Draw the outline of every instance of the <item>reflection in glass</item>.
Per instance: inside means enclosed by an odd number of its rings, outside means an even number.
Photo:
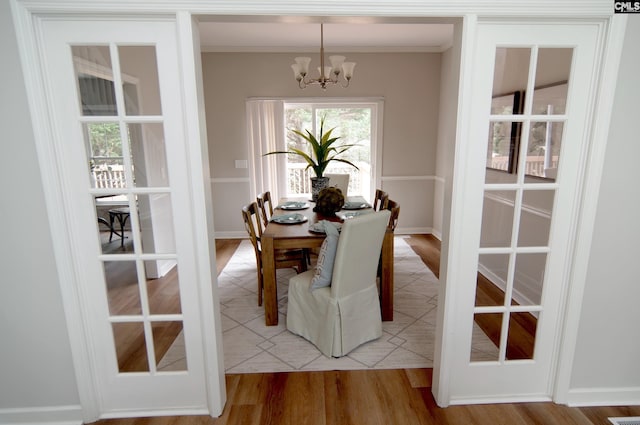
[[[496,51],[492,97],[495,99],[503,96],[507,96],[525,89],[527,85],[531,52],[531,48],[497,48]],[[509,101],[505,99],[505,102],[498,102],[492,106],[491,114],[495,115],[500,114],[522,114],[522,109],[516,110],[508,106]],[[519,103],[523,101],[525,99],[520,99]],[[510,104],[514,105],[512,99]]]
[[[115,122],[101,122],[99,123],[87,123],[83,124],[85,142],[87,147],[89,170],[91,178],[92,188],[120,189],[126,187],[126,183],[123,162],[123,155],[119,124]]]
[[[515,273],[513,287],[513,295],[512,304],[523,305],[539,305],[541,301],[546,263],[547,253],[520,253],[516,255],[515,268]]]
[[[130,323],[112,323],[119,372],[148,372],[149,368],[143,323],[139,322],[132,322]]]
[[[545,177],[550,182],[555,181],[560,157],[563,131],[563,122],[531,122],[527,151],[526,164],[526,174],[530,176]]]
[[[487,155],[487,168],[497,170],[513,173],[517,166],[517,146],[518,146],[521,123],[505,121],[500,121],[496,122],[490,122],[489,129]]]
[[[133,171],[133,179],[135,187],[164,187],[169,186],[169,180],[165,147],[164,131],[162,123],[147,123],[143,124],[128,124],[127,126]]]
[[[152,329],[157,370],[165,372],[168,371],[187,371],[186,352],[182,322],[178,321],[171,321],[169,322],[152,322]]]
[[[491,361],[499,361],[499,349],[500,335],[502,323],[502,313],[476,313],[474,316],[471,345],[470,362]]]
[[[139,215],[142,249],[143,253],[151,253],[176,254],[171,199],[169,193],[154,193],[152,194],[141,194],[137,195],[137,203]]]
[[[113,116],[117,116],[117,108],[115,91],[113,81],[113,75],[110,52],[108,46],[73,46],[72,51],[76,76],[78,87],[80,107],[83,115],[88,116],[104,115]]]
[[[509,254],[480,254],[479,258],[477,284],[475,302],[475,306],[501,306],[505,304],[505,289],[508,278]]]
[[[538,51],[537,70],[536,74],[532,114],[564,114],[566,109],[567,91],[567,85],[570,75],[573,51],[573,48],[540,48]]]
[[[138,315],[142,313],[139,288],[135,261],[104,261],[103,268],[105,279],[107,296],[109,307],[109,312],[111,316],[124,315]]]
[[[118,51],[120,58],[120,64],[123,87],[124,101],[126,114],[130,116],[135,115],[162,115],[160,99],[159,83],[157,65],[156,50],[155,46],[119,46]]]
[[[130,209],[127,196],[123,194],[115,194],[111,195],[98,195],[94,196],[95,208],[97,219],[97,229],[101,246],[101,250],[102,254],[117,254],[134,252],[134,242],[131,231],[132,226]]]
[[[522,247],[527,246],[538,246],[542,247],[548,245],[555,190],[549,190],[539,191],[535,190],[523,190],[522,207],[520,217],[520,224],[518,238],[518,246]]]
[[[507,247],[511,246],[511,239],[514,215],[515,191],[485,191],[483,205],[480,247]]]
[[[525,312],[513,312],[510,314],[506,353],[506,360],[513,360],[533,359],[534,355],[535,341],[537,326],[537,319],[531,313]]]
[[[181,312],[178,270],[175,260],[149,260],[144,262],[145,272],[150,311],[151,314],[180,314]]]

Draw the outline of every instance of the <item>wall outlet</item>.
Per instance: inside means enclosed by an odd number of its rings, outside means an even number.
[[[245,169],[248,168],[248,161],[246,160],[235,160],[235,168],[241,168]]]

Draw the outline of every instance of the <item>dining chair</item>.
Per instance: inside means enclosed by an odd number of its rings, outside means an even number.
[[[388,193],[379,189],[376,189],[374,199],[373,208],[375,211],[379,211],[387,208],[386,204],[388,199]]]
[[[391,212],[391,214],[388,226],[389,230],[394,231],[397,225],[400,209],[400,205],[396,202],[392,200],[387,198],[386,206],[385,208]]]
[[[346,221],[342,226],[339,238],[332,238],[334,242],[327,236],[321,250],[316,270],[308,270],[289,279],[287,321],[287,329],[293,333],[303,337],[311,342],[327,357],[342,357],[363,343],[378,338],[382,335],[382,323],[379,297],[376,281],[376,271],[383,241],[391,211],[384,211],[362,215]],[[327,271],[326,267],[332,267],[330,280],[322,285],[315,285]],[[335,249],[335,258],[331,255]],[[310,289],[312,284],[315,289]]]
[[[261,306],[263,301],[263,291],[262,254],[260,240],[262,233],[262,226],[257,203],[254,202],[242,208],[242,215],[244,223],[254,249],[256,260],[258,287],[258,305]],[[289,268],[295,268],[297,273],[301,273],[307,270],[307,258],[303,249],[295,249],[293,250],[276,250],[274,254],[276,269]]]
[[[349,174],[324,174],[325,177],[329,177],[329,186],[336,187],[341,190],[341,191],[346,198],[347,194],[349,183],[349,178],[350,178]]]
[[[265,228],[273,214],[273,206],[270,191],[266,191],[257,197],[257,204],[260,210],[263,224],[264,224]]]

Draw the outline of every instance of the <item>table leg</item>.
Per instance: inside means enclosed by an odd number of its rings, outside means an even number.
[[[263,290],[264,295],[265,323],[268,326],[278,325],[277,291],[275,262],[274,251],[273,238],[267,237],[263,234],[261,241],[262,256]]]
[[[124,214],[119,216],[120,227],[121,233],[121,247],[124,248],[124,240],[125,238],[124,231],[126,224],[127,221],[130,215],[128,214]]]
[[[383,241],[381,259],[381,299],[381,313],[383,321],[393,321],[394,291],[393,271],[394,253],[394,235],[393,231],[387,230]]]

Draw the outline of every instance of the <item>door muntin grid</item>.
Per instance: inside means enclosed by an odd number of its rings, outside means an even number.
[[[496,51],[493,95],[489,131],[480,244],[478,252],[478,275],[474,311],[474,328],[470,358],[471,363],[490,361],[501,363],[535,359],[536,336],[538,321],[544,313],[544,295],[546,268],[551,249],[549,242],[552,229],[554,203],[559,185],[563,129],[568,119],[566,112],[568,87],[573,53],[571,48],[522,47],[498,47]],[[508,158],[496,158],[508,154]]]
[[[174,228],[174,215],[168,173],[155,46],[110,45],[72,46],[81,115],[79,121],[83,127],[91,186],[88,192],[93,199],[100,247],[97,259],[102,265],[108,309],[106,316],[111,328],[117,373],[163,373],[160,362],[174,340],[182,336],[183,322]],[[168,294],[172,300],[169,304],[159,299]],[[187,370],[185,363],[178,370]]]

